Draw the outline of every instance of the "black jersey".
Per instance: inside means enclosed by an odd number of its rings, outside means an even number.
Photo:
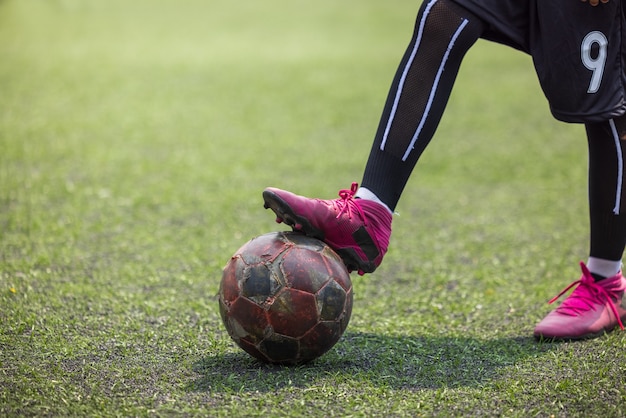
[[[579,0],[453,0],[485,21],[488,26],[483,38],[511,46],[531,55],[542,88],[550,104],[551,111],[557,119],[568,122],[593,122],[609,120],[626,113],[626,22],[621,0],[613,0],[595,7]]]

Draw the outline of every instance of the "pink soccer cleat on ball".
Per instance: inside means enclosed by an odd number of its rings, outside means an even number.
[[[354,182],[350,190],[339,190],[340,199],[329,200],[313,199],[296,195],[290,192],[274,188],[268,188],[263,191],[264,205],[275,213],[277,222],[284,222],[292,227],[293,231],[299,231],[325,242],[340,255],[349,271],[357,271],[360,275],[373,272],[380,264],[387,250],[391,232],[392,215],[386,207],[374,201],[353,198],[359,186]]]

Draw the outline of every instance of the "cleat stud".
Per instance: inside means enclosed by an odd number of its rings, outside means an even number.
[[[279,217],[276,217],[275,222],[279,224],[283,222],[283,219]]]

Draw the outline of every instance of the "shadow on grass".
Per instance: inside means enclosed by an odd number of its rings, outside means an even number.
[[[208,356],[198,361],[194,366],[194,371],[198,377],[188,385],[188,390],[207,392],[264,392],[275,391],[285,387],[296,387],[305,388],[321,384],[334,385],[342,384],[387,387],[398,389],[428,389],[478,386],[502,374],[502,369],[524,360],[541,354],[551,349],[552,344],[538,344],[533,338],[507,338],[486,340],[460,337],[427,337],[393,336],[347,332],[332,350],[313,362],[297,367],[286,367],[267,365],[255,360],[242,351],[235,354]]]

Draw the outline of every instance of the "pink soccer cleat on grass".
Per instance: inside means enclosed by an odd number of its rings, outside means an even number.
[[[626,280],[620,272],[614,276],[596,282],[584,263],[581,263],[582,273],[581,279],[573,283],[549,302],[552,303],[571,288],[578,285],[574,291],[563,301],[561,305],[547,315],[536,327],[534,332],[535,338],[550,340],[576,340],[596,337],[612,330],[617,326],[624,330],[624,322],[626,322]]]

